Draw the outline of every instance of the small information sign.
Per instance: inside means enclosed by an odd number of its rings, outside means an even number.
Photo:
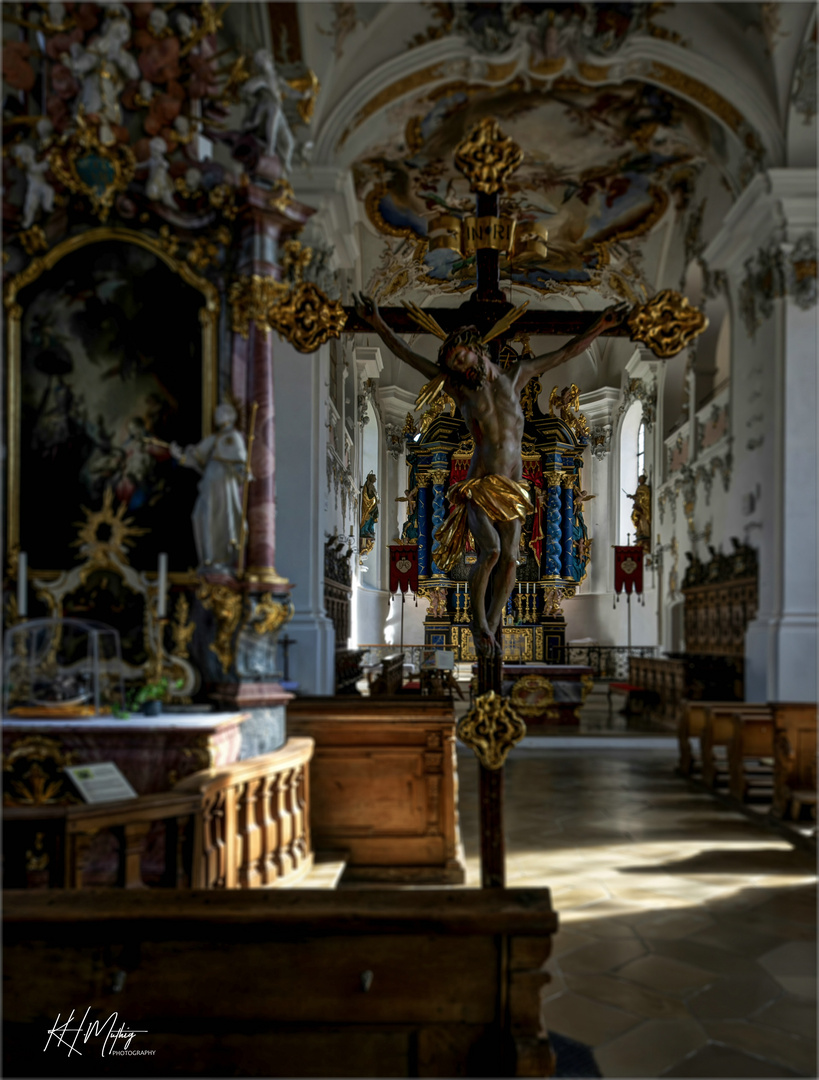
[[[64,768],[64,769],[86,803],[103,803],[138,798],[138,794],[113,762],[103,762]]]

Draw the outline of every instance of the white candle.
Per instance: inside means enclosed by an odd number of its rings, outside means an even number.
[[[27,616],[27,553],[21,552],[18,560],[17,601],[18,617],[23,618]]]
[[[157,590],[157,617],[161,619],[166,617],[167,605],[167,580],[168,558],[167,553],[160,553],[158,559]]]

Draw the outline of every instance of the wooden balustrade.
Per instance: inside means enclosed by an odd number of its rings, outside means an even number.
[[[157,884],[174,888],[240,889],[293,884],[308,874],[313,862],[309,815],[309,764],[313,751],[312,738],[290,739],[283,748],[263,756],[195,773],[181,781],[172,791],[111,804],[6,808],[4,814],[6,884],[25,885],[31,876],[11,866],[10,849],[14,849],[13,833],[19,832],[19,858],[41,863],[48,870],[39,875],[48,886],[81,889],[110,882],[128,889],[144,889],[143,870],[147,841],[155,828],[164,827],[164,862]],[[106,832],[116,836],[116,850],[105,863],[95,845]],[[36,831],[51,836],[47,851],[32,856]]]
[[[175,792],[198,792],[201,798],[198,844],[193,870],[193,887],[216,889],[250,888],[296,882],[308,874],[313,862],[309,816],[309,764],[313,751],[313,740],[309,738],[289,739],[285,747],[269,754],[194,774],[176,785]]]

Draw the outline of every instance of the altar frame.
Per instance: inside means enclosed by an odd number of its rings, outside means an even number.
[[[68,238],[39,257],[32,259],[25,269],[10,279],[6,287],[4,296],[7,324],[7,442],[8,450],[7,483],[7,548],[10,553],[18,548],[20,540],[22,381],[21,329],[24,309],[17,301],[18,293],[33,283],[44,273],[52,269],[64,258],[85,247],[95,244],[118,242],[143,248],[156,256],[175,274],[202,294],[204,302],[199,311],[201,334],[202,387],[201,404],[202,436],[210,435],[218,383],[218,332],[220,309],[219,291],[214,284],[197,274],[183,261],[176,259],[159,240],[130,229],[112,226],[101,226]],[[30,571],[48,575],[59,573],[59,569],[32,567]],[[172,580],[187,581],[189,574],[169,574]]]

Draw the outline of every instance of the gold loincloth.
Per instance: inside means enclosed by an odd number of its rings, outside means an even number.
[[[434,536],[440,546],[433,552],[433,560],[440,569],[446,572],[452,569],[465,549],[468,529],[467,505],[470,501],[494,522],[518,520],[524,522],[527,515],[535,510],[528,497],[528,486],[499,475],[488,475],[483,477],[466,480],[452,485],[448,491],[448,499],[454,508],[447,519],[435,532]]]

